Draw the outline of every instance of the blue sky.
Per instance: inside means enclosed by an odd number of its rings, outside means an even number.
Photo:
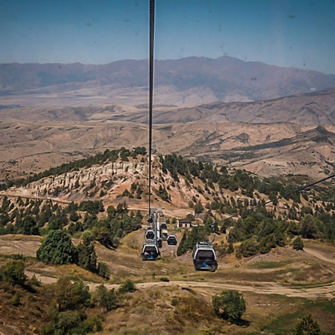
[[[291,66],[306,69],[335,74],[335,0],[156,0],[155,55],[156,59],[177,59],[192,56],[201,56],[216,58],[226,55],[248,61],[260,61],[268,64],[287,67]],[[65,63],[104,64],[123,59],[148,59],[148,16],[149,0],[0,0],[0,63],[18,62],[23,63]]]

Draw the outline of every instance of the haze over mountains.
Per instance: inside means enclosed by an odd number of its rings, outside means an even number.
[[[224,56],[216,59],[201,57],[193,57],[177,60],[168,60],[156,61],[155,68],[155,104],[162,104],[186,106],[211,103],[216,101],[231,102],[240,102],[266,100],[322,90],[335,86],[335,75],[328,75],[317,72],[292,68],[282,68],[258,62],[247,62],[234,58]],[[105,103],[113,103],[138,104],[147,103],[148,97],[148,60],[123,60],[104,65],[62,64],[23,64],[13,63],[0,65],[0,92],[2,105],[43,106],[74,106],[93,105]]]

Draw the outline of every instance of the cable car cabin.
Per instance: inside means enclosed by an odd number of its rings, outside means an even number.
[[[167,237],[167,244],[170,245],[177,245],[177,239],[175,235],[176,234],[169,234]]]
[[[197,243],[194,249],[192,254],[193,258],[194,267],[196,271],[208,271],[215,272],[218,266],[215,251],[211,243],[207,242],[199,242],[201,243]]]
[[[148,228],[145,233],[145,239],[146,241],[150,241],[154,240],[155,236],[154,230],[152,228]]]
[[[162,222],[160,226],[161,230],[166,230],[167,229],[167,225],[166,222]]]
[[[163,231],[162,229],[162,240],[165,241],[166,241],[168,236],[168,232],[165,228]]]
[[[149,260],[153,260],[153,261],[157,260],[157,259],[160,254],[160,252],[158,248],[155,244],[144,244],[142,249],[141,256],[141,257],[143,261]]]

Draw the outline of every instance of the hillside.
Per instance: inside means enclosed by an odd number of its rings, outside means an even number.
[[[0,241],[0,304],[1,316],[0,331],[10,335],[20,333],[39,334],[41,325],[74,326],[80,320],[98,325],[97,320],[101,320],[102,331],[94,325],[96,334],[125,334],[130,331],[140,334],[170,334],[201,334],[206,330],[213,334],[288,333],[307,313],[311,313],[325,334],[334,334],[334,260],[335,212],[334,185],[329,182],[286,195],[296,188],[313,181],[303,176],[292,176],[284,178],[263,178],[244,171],[188,161],[177,155],[154,156],[152,177],[153,195],[153,206],[164,207],[164,219],[168,224],[169,232],[174,232],[175,218],[191,217],[195,226],[191,229],[177,229],[178,246],[169,246],[163,241],[162,255],[157,262],[142,262],[139,256],[143,239],[143,230],[135,224],[143,215],[142,224],[145,229],[148,212],[148,180],[147,159],[144,148],[137,147],[132,151],[124,149],[109,150],[89,158],[58,166],[17,183],[0,194]],[[98,261],[107,263],[111,279],[105,279],[75,264],[59,265],[45,264],[35,257],[42,240],[56,229],[63,229],[71,235],[73,244],[78,246],[84,237],[91,236]],[[214,219],[217,223],[217,233],[214,245],[218,258],[219,268],[215,273],[197,272],[193,269],[191,252],[181,252],[183,234],[191,246],[195,236],[201,239],[208,236],[208,226]],[[247,305],[242,324],[231,324],[213,314],[212,297],[223,290],[236,290],[243,293]],[[67,276],[76,283],[81,279],[91,294],[92,303],[83,308],[81,303],[60,312],[47,312],[62,296],[59,291],[62,276]],[[132,281],[137,289],[120,295],[117,305],[109,310],[103,307],[96,293],[100,284],[111,290],[116,290],[128,280]],[[25,286],[11,285],[3,279],[4,268],[13,261],[23,262],[28,279]],[[297,237],[302,238],[305,250],[296,250],[292,248]],[[266,200],[276,198],[275,205],[261,206]],[[92,319],[96,312],[99,318]]]

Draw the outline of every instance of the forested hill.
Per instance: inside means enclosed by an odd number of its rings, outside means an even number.
[[[186,160],[177,155],[153,156],[152,179],[153,206],[160,206],[173,209],[184,208],[187,214],[199,227],[192,230],[187,248],[181,243],[179,253],[187,251],[195,242],[210,233],[209,224],[216,222],[216,231],[226,232],[226,228],[233,227],[229,232],[228,241],[232,243],[246,241],[248,251],[250,245],[253,252],[268,252],[271,248],[284,245],[293,237],[297,235],[307,238],[322,238],[329,241],[335,241],[335,195],[333,183],[322,183],[313,189],[307,188],[298,192],[294,190],[314,181],[305,176],[289,176],[278,178],[262,178],[245,171],[228,169],[224,166],[214,166],[208,163]],[[42,234],[47,229],[66,229],[72,234],[80,234],[85,230],[94,228],[96,239],[106,245],[117,245],[115,241],[123,236],[122,232],[128,232],[137,228],[141,221],[132,221],[136,211],[125,221],[118,222],[129,206],[137,208],[136,217],[141,218],[147,216],[148,188],[148,169],[145,148],[136,148],[130,150],[122,149],[114,151],[106,151],[93,157],[52,169],[3,190],[0,224],[0,234],[15,233]],[[249,252],[243,252],[243,245],[237,255],[248,256]],[[101,221],[101,214],[109,217],[109,221]],[[60,201],[68,205],[56,204]],[[111,223],[111,218],[115,218],[115,223]]]

